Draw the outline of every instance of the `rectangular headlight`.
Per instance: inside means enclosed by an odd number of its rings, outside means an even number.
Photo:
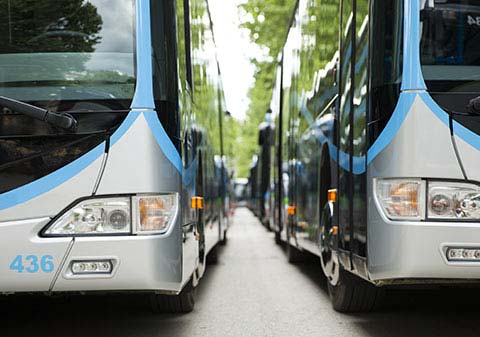
[[[133,198],[135,208],[136,220],[135,233],[140,234],[148,234],[163,233],[167,231],[169,227],[175,220],[178,212],[179,198],[178,194],[174,193],[175,194],[170,194],[150,196],[138,196]]]
[[[432,219],[451,219],[474,220],[480,219],[480,186],[468,183],[458,182],[447,182],[433,181],[428,183],[428,217]]]
[[[376,200],[384,214],[389,218],[393,220],[420,220],[425,219],[425,181],[418,179],[382,179],[378,178],[374,180],[374,192]]]
[[[126,234],[131,233],[131,222],[130,197],[121,197],[119,198],[106,198],[90,199],[81,201],[62,215],[51,225],[45,230],[44,235],[51,236],[97,235]]]

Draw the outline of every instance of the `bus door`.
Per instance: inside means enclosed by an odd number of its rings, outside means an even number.
[[[341,8],[340,33],[341,38],[340,45],[339,76],[339,97],[337,117],[338,123],[338,161],[338,196],[336,208],[337,216],[337,222],[339,227],[338,234],[338,255],[341,262],[346,268],[351,269],[351,261],[350,257],[351,245],[351,237],[353,225],[353,216],[352,197],[353,193],[352,156],[352,107],[353,103],[352,88],[353,83],[352,74],[353,41],[354,31],[353,0],[343,0]]]
[[[368,0],[344,0],[342,4],[341,27],[341,49],[339,69],[340,73],[340,90],[338,108],[338,166],[338,199],[337,206],[339,231],[339,256],[344,266],[356,269],[362,275],[366,275],[366,181],[366,126],[368,74]]]

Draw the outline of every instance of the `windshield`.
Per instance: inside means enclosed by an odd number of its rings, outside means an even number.
[[[421,58],[424,76],[429,90],[435,92],[448,92],[471,93],[480,91],[480,2],[476,0],[422,0],[421,51]]]
[[[134,0],[37,0],[33,1],[19,0],[0,0],[0,95],[24,101],[36,102],[37,105],[52,107],[55,102],[68,101],[88,101],[131,100],[134,92]]]

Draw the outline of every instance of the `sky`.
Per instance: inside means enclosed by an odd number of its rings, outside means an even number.
[[[245,119],[249,103],[248,94],[249,89],[253,84],[255,67],[250,63],[250,58],[256,55],[260,52],[258,47],[249,40],[248,30],[239,28],[240,20],[237,6],[246,0],[210,0],[209,3],[211,12],[218,55],[225,93],[227,108],[233,117],[241,120]]]

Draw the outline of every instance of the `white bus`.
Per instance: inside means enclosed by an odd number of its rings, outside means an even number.
[[[191,311],[194,305],[193,290],[204,273],[206,257],[225,238],[227,227],[224,179],[216,174],[215,155],[223,159],[221,129],[225,108],[207,0],[40,0],[36,1],[10,0],[0,3],[0,294],[84,292],[151,292],[155,309],[183,312]]]

